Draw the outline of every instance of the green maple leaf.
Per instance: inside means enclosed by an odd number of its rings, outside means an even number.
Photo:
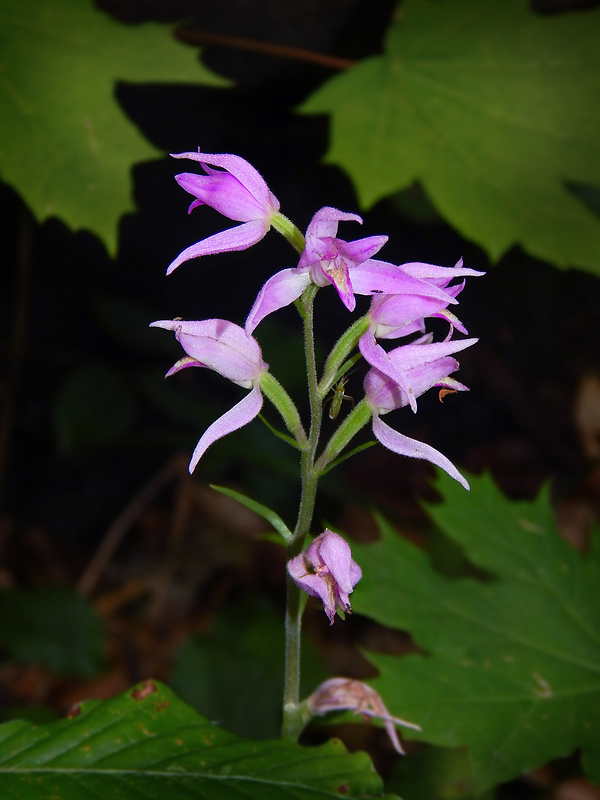
[[[353,554],[363,570],[363,578],[352,596],[354,609],[389,627],[409,631],[426,654],[399,658],[373,654],[367,655],[382,673],[374,683],[392,714],[421,724],[422,734],[404,733],[441,746],[469,746],[478,792],[580,748],[590,777],[599,781],[600,719],[600,562],[597,534],[592,553],[583,557],[557,534],[547,492],[533,502],[509,503],[487,477],[473,478],[471,492],[467,493],[444,473],[437,484],[445,503],[429,507],[430,514],[447,536],[462,548],[470,562],[490,574],[489,580],[444,577],[433,569],[425,553],[397,535],[389,525],[381,521],[382,540],[374,545],[353,545]]]
[[[419,180],[439,212],[464,235],[480,243],[495,260],[517,242],[534,255],[561,266],[577,266],[600,272],[600,222],[569,187],[600,184],[600,17],[598,11],[545,17],[528,11],[523,0],[487,4],[477,0],[405,0],[389,30],[384,55],[366,60],[318,89],[300,109],[305,113],[331,113],[332,143],[326,159],[343,167],[354,181],[362,204],[366,206]]]
[[[148,143],[123,113],[115,97],[115,82],[193,82],[218,86],[226,83],[197,62],[196,51],[175,42],[164,25],[148,24],[127,27],[94,8],[89,0],[0,0],[0,177],[19,192],[39,222],[51,216],[59,216],[73,229],[86,228],[101,237],[111,252],[115,251],[118,218],[132,208],[130,171],[133,164],[156,157],[160,152]]]

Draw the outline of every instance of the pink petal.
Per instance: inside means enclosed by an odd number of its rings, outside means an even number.
[[[353,591],[354,586],[362,576],[362,572],[359,566],[353,561],[350,547],[346,541],[340,536],[328,530],[322,537],[319,546],[319,554],[341,590],[346,596]]]
[[[389,237],[384,235],[377,235],[356,240],[349,242],[337,239],[338,252],[346,259],[350,260],[356,264],[361,264],[369,259],[382,248],[387,241]]]
[[[419,262],[412,262],[400,265],[401,268],[409,274],[420,279],[436,281],[441,285],[448,282],[454,277],[471,276],[481,276],[486,273],[472,269],[463,267],[463,259],[461,258],[454,267],[445,267]]]
[[[359,348],[361,353],[367,362],[373,367],[396,383],[408,398],[413,412],[417,410],[416,400],[410,390],[410,387],[403,374],[399,371],[386,352],[381,346],[377,344],[371,331],[367,331],[359,340]]]
[[[233,176],[253,195],[263,208],[270,206],[275,210],[279,210],[279,202],[271,193],[265,181],[258,171],[248,162],[239,156],[231,154],[208,154],[199,152],[195,153],[170,154],[176,159],[187,158],[201,163],[219,167],[225,170]]]
[[[244,250],[259,242],[266,234],[269,228],[269,223],[263,220],[254,220],[215,234],[185,249],[169,266],[167,270],[167,275],[171,274],[180,264],[193,258],[224,252]]]
[[[429,445],[410,438],[397,432],[381,420],[378,415],[374,413],[373,420],[373,433],[380,443],[388,449],[401,455],[426,460],[445,470],[451,476],[469,490],[469,484],[452,463],[441,453]]]
[[[208,205],[223,215],[233,220],[245,222],[268,217],[271,212],[271,208],[263,208],[259,202],[236,178],[228,173],[222,172],[212,175],[199,175],[195,173],[182,173],[175,176],[176,181],[183,189],[198,199],[190,206],[190,211],[198,205]]]
[[[267,369],[267,365],[263,362],[260,347],[256,340],[246,335],[243,328],[227,320],[212,319],[199,321],[163,320],[152,323],[150,327],[157,327],[174,331],[178,340],[188,355],[197,362],[195,366],[203,366],[214,370],[223,376],[247,388]],[[171,374],[179,369],[179,363],[167,374]]]
[[[313,237],[321,239],[327,237],[335,237],[337,231],[339,221],[355,221],[362,224],[362,218],[356,214],[344,212],[331,207],[323,207],[315,213],[307,229],[306,234],[307,240]]]
[[[268,315],[294,302],[303,292],[310,282],[310,276],[308,271],[289,268],[281,271],[272,276],[262,287],[247,318],[245,326],[246,334],[250,336],[259,323]]]
[[[195,449],[189,467],[189,472],[193,473],[200,459],[211,444],[228,434],[237,430],[247,424],[258,415],[262,407],[263,399],[259,387],[255,386],[243,399],[211,425],[202,436]]]
[[[439,299],[443,307],[449,304],[457,302],[448,292],[434,285],[429,284],[403,271],[403,268],[390,263],[373,259],[363,262],[352,269],[352,278],[356,294],[372,294],[376,292],[388,295],[404,295],[411,294]]]

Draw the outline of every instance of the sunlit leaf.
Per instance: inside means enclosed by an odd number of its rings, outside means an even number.
[[[116,81],[137,83],[192,82],[208,85],[222,85],[226,83],[198,63],[196,51],[176,42],[164,25],[146,23],[138,26],[120,24],[95,8],[90,0],[0,0],[0,177],[18,191],[39,221],[56,215],[74,229],[86,228],[100,236],[111,253],[115,251],[118,217],[132,209],[131,165],[157,157],[160,153],[144,139],[119,106],[115,96]]]
[[[345,168],[355,183],[360,199],[365,207],[419,180],[438,211],[465,236],[478,242],[496,260],[515,243],[558,266],[577,266],[600,272],[600,221],[588,207],[586,187],[600,181],[600,11],[545,16],[532,12],[522,0],[488,3],[477,0],[407,0],[402,3],[389,30],[383,56],[368,59],[326,83],[302,107],[303,112],[331,114],[332,143],[326,159]]]

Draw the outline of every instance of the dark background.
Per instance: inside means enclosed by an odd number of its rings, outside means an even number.
[[[168,157],[133,169],[136,212],[121,219],[118,256],[112,262],[94,235],[68,230],[59,219],[36,225],[13,190],[0,186],[3,268],[0,274],[0,321],[3,382],[0,452],[0,586],[78,585],[105,614],[111,637],[108,672],[85,691],[107,696],[148,675],[168,679],[170,658],[187,634],[209,630],[216,615],[257,592],[282,606],[283,558],[276,546],[255,540],[262,523],[208,490],[207,482],[226,483],[272,506],[292,525],[298,500],[295,454],[257,422],[212,447],[190,481],[186,463],[204,427],[240,398],[239,390],[212,374],[190,369],[164,383],[162,375],[181,354],[169,333],[146,329],[153,319],[223,317],[242,324],[260,286],[275,271],[296,264],[288,244],[274,232],[251,250],[187,262],[166,279],[165,268],[182,249],[230,224],[207,207],[186,214],[190,198],[172,179],[183,166]],[[472,390],[439,403],[436,392],[421,399],[417,417],[406,408],[389,420],[394,427],[432,444],[469,472],[489,471],[512,498],[532,498],[544,482],[551,481],[563,532],[582,548],[599,498],[598,443],[600,396],[600,282],[582,271],[561,272],[515,248],[492,266],[482,251],[448,227],[417,186],[364,212],[362,230],[345,223],[340,234],[348,239],[384,233],[391,237],[380,256],[391,262],[424,261],[451,266],[462,256],[467,266],[486,271],[486,277],[468,280],[457,314],[480,343],[461,354],[459,379]],[[286,213],[302,230],[323,204],[360,213],[351,182],[343,172],[322,162],[328,146],[328,119],[298,115],[293,109],[342,66],[319,62],[319,55],[352,62],[380,52],[395,3],[358,0],[159,2],[105,1],[97,5],[125,23],[153,20],[181,23],[178,34],[185,42],[203,44],[203,63],[235,84],[230,90],[172,86],[117,86],[118,103],[152,143],[166,152],[238,153],[260,170]],[[373,534],[368,508],[377,503],[418,541],[426,525],[417,499],[432,496],[430,467],[376,447],[357,456],[323,481],[316,519],[334,522],[359,539]],[[301,406],[304,402],[299,320],[293,306],[262,324],[257,333],[266,360]],[[62,711],[83,689],[39,672],[0,671],[3,704],[36,700]],[[349,322],[344,308],[323,291],[317,299],[317,329],[322,355]],[[362,621],[353,619],[323,646],[328,666],[355,664],[356,674],[367,668],[345,642],[365,636]],[[563,13],[595,3],[546,1],[535,6],[545,13]],[[114,553],[102,559],[97,552],[117,525]],[[352,375],[347,392],[360,399],[363,372]],[[307,52],[265,53],[265,43]],[[251,43],[215,39],[240,36]]]

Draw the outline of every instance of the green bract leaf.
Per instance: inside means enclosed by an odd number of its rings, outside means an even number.
[[[369,59],[328,82],[302,106],[302,112],[332,114],[332,145],[326,159],[345,168],[355,182],[362,204],[368,205],[419,180],[440,213],[463,234],[481,244],[495,260],[517,242],[534,255],[561,266],[577,266],[600,272],[600,223],[581,198],[567,189],[567,184],[600,184],[600,13],[596,11],[548,16],[533,14],[522,0],[488,4],[475,0],[405,0],[388,34],[384,56]]]
[[[166,687],[147,681],[137,688],[109,701],[88,701],[72,711],[69,718],[45,726],[18,721],[0,725],[0,783],[4,796],[20,800],[81,800],[85,798],[116,798],[120,800],[169,799],[231,800],[242,797],[252,800],[325,800],[337,797],[356,798],[381,793],[381,782],[365,753],[348,754],[340,742],[333,741],[316,748],[304,748],[290,742],[278,741],[259,742],[240,738],[217,727],[181,701]]]
[[[219,486],[211,484],[211,488],[216,491],[234,499],[242,505],[267,520],[283,538],[288,543],[293,537],[292,533],[281,518],[276,512],[241,493],[226,487]]]
[[[160,153],[145,140],[121,110],[115,98],[115,82],[195,82],[218,86],[225,83],[197,62],[195,51],[174,41],[165,26],[154,24],[127,26],[116,22],[87,0],[0,0],[0,170],[0,177],[20,193],[38,220],[59,215],[72,229],[86,228],[101,237],[110,251],[115,253],[118,218],[132,208],[130,171],[133,164],[156,157]]]
[[[428,509],[445,534],[462,547],[471,563],[491,574],[491,581],[444,577],[433,569],[425,553],[397,535],[387,523],[381,522],[382,541],[373,545],[353,545],[353,554],[363,570],[363,579],[353,595],[353,608],[385,625],[408,631],[427,654],[399,658],[369,654],[382,676],[373,683],[393,714],[421,724],[423,734],[408,735],[444,746],[468,745],[471,753],[478,792],[580,748],[591,765],[597,748],[600,725],[600,561],[597,550],[584,557],[562,539],[556,530],[547,492],[531,503],[510,503],[487,477],[471,479],[471,493],[465,492],[443,473],[437,484],[445,502]]]
[[[74,591],[65,587],[45,588],[9,590],[0,593],[0,645],[7,650],[12,658],[19,662],[40,665],[55,673],[88,679],[104,667],[105,642],[102,624],[89,603]]]

